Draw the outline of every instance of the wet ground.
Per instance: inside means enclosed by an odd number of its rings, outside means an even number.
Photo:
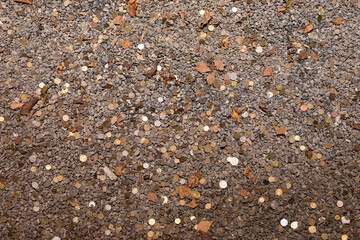
[[[360,143],[359,22],[360,4],[357,0],[331,1],[220,0],[216,1],[176,0],[172,1],[138,0],[109,1],[79,0],[52,1],[32,0],[5,0],[0,3],[0,157],[0,239],[303,239],[329,239],[354,240],[360,238],[359,171]]]

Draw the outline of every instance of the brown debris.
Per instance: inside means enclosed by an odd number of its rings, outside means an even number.
[[[162,18],[162,23],[164,23],[169,17],[166,12],[164,12],[161,18]]]
[[[157,70],[158,62],[156,62],[154,66],[152,67],[154,68],[152,68],[147,71],[147,77],[150,78],[155,75],[155,74]]]
[[[196,97],[200,98],[200,97],[204,96],[204,91],[200,89],[198,89],[195,93]]]
[[[211,71],[209,67],[207,66],[205,62],[201,62],[196,66],[196,70],[201,73],[205,73]]]
[[[263,106],[262,104],[262,100],[260,100],[259,104],[259,108],[264,111],[268,111],[268,107]]]
[[[236,121],[237,120],[238,123],[242,122],[240,120],[240,118],[236,109],[234,107],[232,113],[232,119],[233,117]]]
[[[213,221],[202,221],[197,224],[197,229],[195,230],[200,231],[205,233],[209,231],[211,224],[212,226]]]
[[[275,130],[277,135],[285,135],[286,133],[286,128],[284,127],[274,127]]]
[[[20,113],[23,115],[28,115],[32,109],[34,105],[38,102],[39,98],[37,95],[35,96],[30,100],[25,103],[20,109]]]
[[[266,66],[264,70],[262,75],[263,77],[267,76],[271,76],[272,72],[272,69],[271,68]]]
[[[223,39],[221,40],[220,41],[221,45],[222,45],[226,48],[228,49],[229,48],[228,41],[227,39]]]
[[[224,70],[225,65],[222,59],[218,58],[215,56],[214,57],[214,64],[217,70],[222,71]]]
[[[215,82],[215,77],[212,75],[208,75],[207,78],[207,84],[210,86],[214,84]]]
[[[335,19],[331,22],[336,25],[341,25],[343,21],[342,18],[339,17]]]
[[[278,14],[281,13],[286,13],[286,7],[278,6],[277,9]]]
[[[134,17],[136,14],[137,3],[136,0],[126,0],[127,8],[127,12],[128,12],[130,16]]]
[[[151,192],[149,192],[148,195],[148,197],[147,197],[149,201],[156,202],[156,195]]]
[[[181,11],[180,10],[179,14],[181,18],[183,23],[184,23],[185,19],[185,14]]]
[[[179,187],[178,188],[178,192],[180,199],[182,199],[188,197],[191,193],[191,189],[185,186],[181,186]]]
[[[244,171],[245,176],[250,179],[254,184],[256,180],[255,179],[252,175],[251,175],[249,167],[246,167]]]
[[[122,173],[122,168],[119,166],[118,166],[114,168],[114,173],[118,176],[120,176]]]
[[[64,66],[57,66],[56,71],[58,74],[62,74],[64,72],[63,67]]]
[[[193,208],[193,209],[197,207],[198,205],[198,200],[194,199],[188,203],[188,207]]]
[[[240,36],[236,38],[235,42],[239,45],[240,45],[240,46],[244,44],[245,40],[245,37]]]
[[[314,54],[311,55],[311,56],[313,60],[318,61],[319,59],[318,55]]]
[[[352,127],[357,130],[360,130],[360,124],[350,121],[347,121],[346,124],[347,125]]]
[[[305,50],[301,50],[299,53],[299,60],[303,60],[308,58],[308,55],[306,51]]]
[[[114,24],[117,25],[121,24],[123,19],[123,16],[118,16],[114,18]]]
[[[131,45],[130,41],[126,38],[124,40],[120,42],[120,44],[122,47],[122,48],[126,49],[130,47]]]
[[[306,25],[304,29],[300,29],[303,31],[303,35],[304,34],[308,33],[313,30],[314,26],[312,24],[308,23],[304,24]]]
[[[200,174],[200,170],[197,171],[197,172],[189,176],[188,181],[187,179],[188,187],[192,188],[198,185],[199,183],[200,178],[201,178]]]
[[[21,108],[25,103],[11,103],[10,106],[11,109],[14,110]]]
[[[13,0],[16,2],[28,4],[32,4],[33,3],[29,0]]]
[[[312,151],[306,151],[305,154],[305,156],[309,159],[313,158],[312,157],[312,153],[313,155]]]
[[[202,20],[201,21],[201,28],[202,28],[211,20],[213,16],[212,16],[206,9]]]

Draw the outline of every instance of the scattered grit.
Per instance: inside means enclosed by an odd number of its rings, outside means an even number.
[[[360,149],[359,72],[359,25],[360,3],[356,0],[283,1],[267,0],[175,0],[171,1],[149,0],[72,0],[56,1],[34,0],[5,0],[0,3],[0,159],[0,239],[326,239],[360,239],[359,153]]]

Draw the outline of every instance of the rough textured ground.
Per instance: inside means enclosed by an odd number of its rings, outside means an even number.
[[[360,4],[357,0],[330,1],[220,0],[216,1],[180,0],[169,1],[151,0],[104,1],[86,0],[45,1],[31,0],[32,4],[6,0],[0,3],[0,160],[0,239],[296,239],[360,239],[359,171],[360,143],[359,25]]]

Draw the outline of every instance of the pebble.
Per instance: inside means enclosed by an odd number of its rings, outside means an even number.
[[[273,97],[273,93],[269,91],[269,92],[266,93],[268,98],[272,98]]]
[[[32,186],[35,190],[36,189],[39,187],[38,183],[34,182],[32,182]]]
[[[246,111],[242,114],[241,115],[243,118],[247,118],[249,116],[249,112]]]
[[[262,53],[263,51],[262,47],[261,46],[257,46],[259,47],[256,47],[255,51],[258,53]]]
[[[237,74],[233,72],[233,73],[230,74],[230,79],[232,80],[236,80],[237,78]]]
[[[90,207],[95,207],[96,205],[94,201],[90,201],[88,205]]]
[[[104,167],[103,169],[105,173],[110,179],[111,180],[116,180],[117,178],[117,176],[113,173],[114,172],[107,167]]]
[[[342,216],[341,219],[342,223],[345,224],[350,224],[350,219],[348,219],[344,216]]]

